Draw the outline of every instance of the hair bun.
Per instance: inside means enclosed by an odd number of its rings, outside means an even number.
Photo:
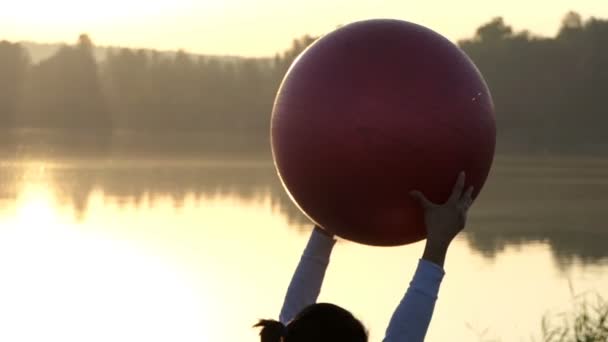
[[[261,327],[260,335],[261,337],[261,342],[277,342],[281,341],[281,339],[285,334],[286,327],[281,322],[274,320],[267,320],[263,319],[253,326],[255,327]]]

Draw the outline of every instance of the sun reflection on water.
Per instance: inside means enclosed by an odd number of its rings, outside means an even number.
[[[58,206],[55,202],[55,197],[50,184],[40,183],[25,183],[20,190],[20,195],[16,202],[15,225],[22,229],[55,229],[60,228],[60,223],[61,219]]]
[[[53,184],[45,179],[44,168],[37,167],[23,181],[12,209],[4,212],[0,220],[0,307],[0,341],[203,341],[211,339],[205,333],[204,324],[209,321],[202,302],[200,289],[186,273],[167,260],[129,241],[88,230],[71,215],[69,206],[62,206]]]

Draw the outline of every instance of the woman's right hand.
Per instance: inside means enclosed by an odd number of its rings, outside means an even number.
[[[458,176],[456,183],[448,200],[443,204],[437,204],[430,202],[420,191],[413,191],[409,194],[416,199],[424,209],[425,224],[427,232],[427,241],[425,251],[423,258],[443,266],[448,247],[456,235],[465,227],[467,212],[472,203],[473,186],[464,191],[465,181],[465,175],[462,171]]]

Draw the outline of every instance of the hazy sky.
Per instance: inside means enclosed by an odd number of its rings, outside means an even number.
[[[368,18],[386,17],[403,19],[425,25],[454,40],[471,36],[479,25],[496,16],[501,16],[517,30],[525,28],[542,35],[555,35],[564,14],[573,9],[586,18],[590,16],[608,18],[608,0],[512,0],[508,1],[478,0],[246,0],[115,0],[93,1],[71,0],[0,0],[0,40],[31,40],[45,42],[74,42],[80,32],[89,33],[97,45],[114,45],[163,49],[180,49],[200,53],[259,56],[271,55],[288,47],[292,39],[307,33],[317,35],[330,31],[338,25]]]

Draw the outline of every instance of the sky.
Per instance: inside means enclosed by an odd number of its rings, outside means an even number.
[[[453,40],[471,37],[478,26],[499,15],[516,30],[526,29],[538,35],[551,36],[557,32],[562,18],[571,9],[586,17],[608,18],[608,0],[512,0],[508,1],[482,0],[263,0],[117,0],[92,1],[72,0],[0,0],[0,40],[50,42],[74,42],[80,33],[88,33],[96,45],[106,45],[167,50],[183,49],[190,52],[223,55],[270,56],[289,47],[293,39],[307,34],[320,35],[329,32],[338,26],[359,20],[375,18],[396,18],[424,25]]]

